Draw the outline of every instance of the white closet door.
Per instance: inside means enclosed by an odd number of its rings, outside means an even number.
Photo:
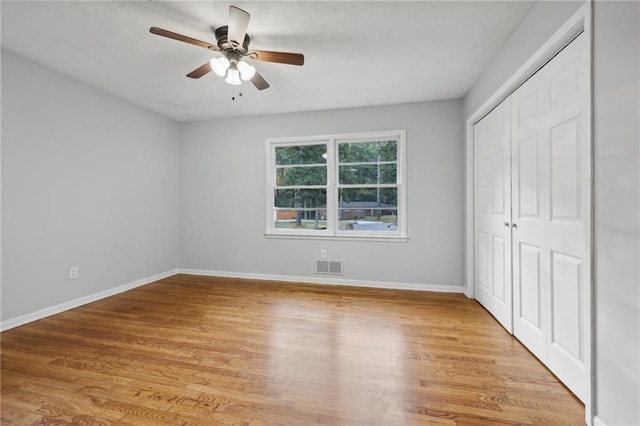
[[[590,253],[587,239],[590,223],[589,200],[589,145],[585,134],[587,114],[586,43],[582,34],[564,49],[537,73],[513,93],[511,98],[512,142],[513,221],[516,226],[513,231],[514,334],[537,356],[582,400],[586,394],[585,347],[585,298],[588,288]]]
[[[474,127],[475,210],[475,283],[476,299],[511,333],[512,331],[511,239],[509,226],[511,221],[510,150],[510,100],[506,99],[479,122]]]

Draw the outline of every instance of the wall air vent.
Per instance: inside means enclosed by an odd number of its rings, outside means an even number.
[[[343,261],[325,260],[317,260],[316,263],[315,274],[343,275]]]

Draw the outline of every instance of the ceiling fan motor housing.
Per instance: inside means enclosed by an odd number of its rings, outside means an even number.
[[[228,40],[228,26],[223,26],[216,29],[215,34],[217,41],[217,45],[222,52],[230,59],[234,58],[234,59],[239,60],[243,56],[247,54],[250,41],[250,36],[246,33],[242,45],[238,44],[234,41]],[[239,54],[237,55],[233,55],[234,51]],[[231,57],[228,55],[231,54]],[[237,56],[237,58],[233,57]]]

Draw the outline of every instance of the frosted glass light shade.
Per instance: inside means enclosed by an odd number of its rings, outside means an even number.
[[[212,69],[218,76],[223,77],[224,77],[230,65],[230,64],[229,60],[225,57],[223,55],[223,57],[211,59],[210,64]]]
[[[242,80],[240,78],[240,74],[238,70],[231,67],[228,71],[227,76],[225,80],[228,84],[235,85],[240,85],[242,84]]]
[[[255,75],[256,71],[255,67],[252,66],[243,61],[239,61],[237,65],[237,68],[240,73],[240,76],[243,81],[247,81],[249,80]]]

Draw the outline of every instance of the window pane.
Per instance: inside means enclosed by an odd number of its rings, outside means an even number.
[[[326,229],[326,189],[287,189],[285,190],[275,190],[275,216],[274,228],[279,229],[292,229],[321,230]]]
[[[340,184],[395,184],[397,181],[397,164],[378,164],[374,165],[369,165],[339,166],[339,180]]]
[[[359,142],[347,143],[340,143],[338,146],[338,155],[340,163],[376,162],[381,161],[397,161],[397,141],[393,140],[391,141]]]
[[[302,211],[292,210],[277,210],[275,216],[274,229],[293,229],[316,230],[326,230],[327,226],[326,219],[326,210],[306,210]]]
[[[339,221],[339,230],[344,231],[384,232],[397,232],[398,228],[397,218],[395,210],[390,212],[381,212],[378,217],[377,212],[375,215],[356,218],[349,218],[349,214],[345,214],[345,218]]]
[[[375,232],[379,231],[384,232],[397,232],[397,188],[356,188],[354,189],[340,189],[339,194],[340,199],[338,212],[339,226],[340,230]]]
[[[298,210],[303,209],[316,209],[321,207],[326,210],[326,189],[276,189],[274,192],[274,207],[279,208],[286,208]]]
[[[318,167],[296,167],[278,168],[276,171],[276,186],[296,186],[319,185],[326,185],[327,181],[327,170],[326,166],[320,166]]]
[[[326,158],[327,148],[326,144],[317,144],[313,145],[278,146],[275,149],[276,165],[291,165],[314,164],[326,164]]]
[[[348,189],[340,189],[339,193],[340,207],[343,208],[359,206],[374,207],[397,207],[397,188],[350,188]],[[378,205],[378,201],[383,204]]]

